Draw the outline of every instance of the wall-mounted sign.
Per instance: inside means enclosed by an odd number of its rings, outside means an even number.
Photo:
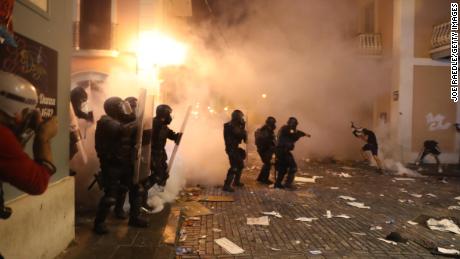
[[[57,61],[58,55],[56,51],[39,43],[17,33],[14,36],[18,45],[17,49],[6,44],[0,45],[0,69],[4,71],[13,73],[24,78],[34,85],[38,92],[39,102],[38,107],[43,117],[48,118],[57,114]]]

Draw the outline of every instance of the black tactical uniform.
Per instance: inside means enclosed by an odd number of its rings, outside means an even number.
[[[116,205],[118,212],[122,208],[124,201],[120,196],[125,195],[128,189],[130,192],[130,216],[129,225],[139,227],[147,227],[147,223],[144,219],[140,218],[140,208],[142,200],[143,189],[138,185],[132,183],[134,144],[133,142],[136,131],[136,125],[134,122],[128,123],[123,121],[127,114],[123,112],[122,106],[123,100],[117,97],[112,97],[104,102],[104,109],[107,115],[102,116],[97,123],[95,135],[95,143],[96,151],[100,161],[101,175],[101,183],[105,193],[100,201],[94,224],[94,231],[99,234],[104,234],[108,232],[104,222],[110,210],[111,206]]]
[[[269,176],[271,167],[271,160],[275,151],[276,139],[274,131],[276,128],[276,120],[272,117],[268,117],[265,123],[265,125],[258,129],[255,133],[255,141],[257,148],[258,153],[261,158],[263,165],[257,180],[258,181],[265,184],[272,184],[273,182],[269,180]]]
[[[223,189],[225,191],[232,192],[235,190],[231,187],[232,181],[234,186],[241,187],[245,185],[240,181],[242,171],[244,167],[244,159],[246,158],[246,154],[245,150],[239,147],[239,144],[247,141],[247,133],[245,127],[244,114],[240,110],[236,110],[232,112],[232,117],[231,121],[224,124],[224,130],[225,150],[229,158],[230,164],[224,184]]]
[[[83,119],[87,121],[94,122],[94,118],[93,113],[92,111],[88,112],[82,110],[83,106],[87,104],[88,98],[88,96],[86,92],[82,86],[78,86],[74,88],[73,88],[70,93],[70,98],[73,109],[75,114],[78,118]]]
[[[157,184],[164,187],[169,177],[167,159],[168,159],[165,147],[167,139],[173,140],[177,144],[179,143],[182,135],[182,133],[176,133],[168,127],[172,120],[171,114],[172,110],[170,106],[162,104],[158,106],[156,110],[156,115],[153,119],[151,137],[151,165],[150,163],[151,175],[144,182],[144,187],[146,190],[150,189],[153,185]],[[147,194],[144,197],[144,206],[146,206]]]
[[[275,150],[276,160],[275,165],[277,172],[277,176],[275,184],[275,188],[282,188],[286,187],[291,188],[294,180],[297,169],[297,165],[293,156],[291,152],[295,147],[295,142],[302,137],[308,135],[301,131],[296,129],[298,123],[296,118],[290,117],[286,126],[281,127],[278,133],[278,143]],[[281,184],[286,173],[288,174],[285,186]]]

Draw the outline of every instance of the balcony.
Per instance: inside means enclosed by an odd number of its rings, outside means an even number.
[[[430,54],[432,59],[438,59],[449,58],[451,53],[450,44],[450,22],[446,22],[441,24],[440,24],[433,27],[433,29],[431,41],[431,47]]]
[[[381,56],[383,52],[382,39],[381,34],[373,33],[364,33],[366,34],[362,34],[358,35],[359,52],[363,55],[368,56]]]

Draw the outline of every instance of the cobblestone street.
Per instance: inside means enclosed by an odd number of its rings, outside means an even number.
[[[292,191],[275,189],[259,184],[255,181],[260,167],[258,163],[251,163],[244,172],[245,187],[238,189],[233,195],[235,202],[200,202],[214,214],[192,219],[185,219],[180,230],[186,234],[186,239],[177,246],[192,248],[194,253],[177,257],[182,258],[234,258],[213,241],[224,236],[246,251],[235,258],[306,258],[434,258],[427,248],[460,248],[460,235],[431,230],[422,224],[430,217],[439,219],[452,217],[458,225],[459,210],[448,209],[449,206],[459,205],[455,197],[460,196],[460,178],[457,169],[449,168],[445,174],[452,177],[433,176],[430,170],[422,172],[431,176],[408,179],[397,179],[403,177],[388,174],[380,175],[373,169],[358,163],[324,162],[308,162],[298,160],[299,171],[296,176],[305,177],[319,176],[314,183],[297,183],[298,190]],[[259,226],[247,225],[247,217],[262,217],[262,212],[278,211],[283,218],[270,216],[269,226]],[[397,232],[403,237],[410,240],[406,243],[391,244],[378,239],[386,237],[390,232]],[[338,197],[342,195],[352,197],[370,207],[369,209],[350,206],[347,201]],[[203,188],[201,195],[230,195],[221,191],[221,187]],[[298,217],[318,218],[310,222],[295,221]],[[341,214],[347,215],[352,218],[333,217]],[[328,209],[332,215],[331,219],[326,216]],[[408,221],[417,221],[418,225],[409,224]],[[314,255],[315,251],[320,251],[320,255]],[[348,175],[352,177],[342,177]]]

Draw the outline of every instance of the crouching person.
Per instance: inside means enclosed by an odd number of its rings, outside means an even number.
[[[427,140],[425,141],[424,142],[422,152],[421,150],[419,158],[416,162],[416,165],[419,166],[419,171],[424,162],[424,158],[428,155],[432,155],[435,158],[437,167],[438,169],[438,173],[442,173],[443,172],[439,158],[439,156],[441,153],[438,144],[439,143],[434,140]]]

